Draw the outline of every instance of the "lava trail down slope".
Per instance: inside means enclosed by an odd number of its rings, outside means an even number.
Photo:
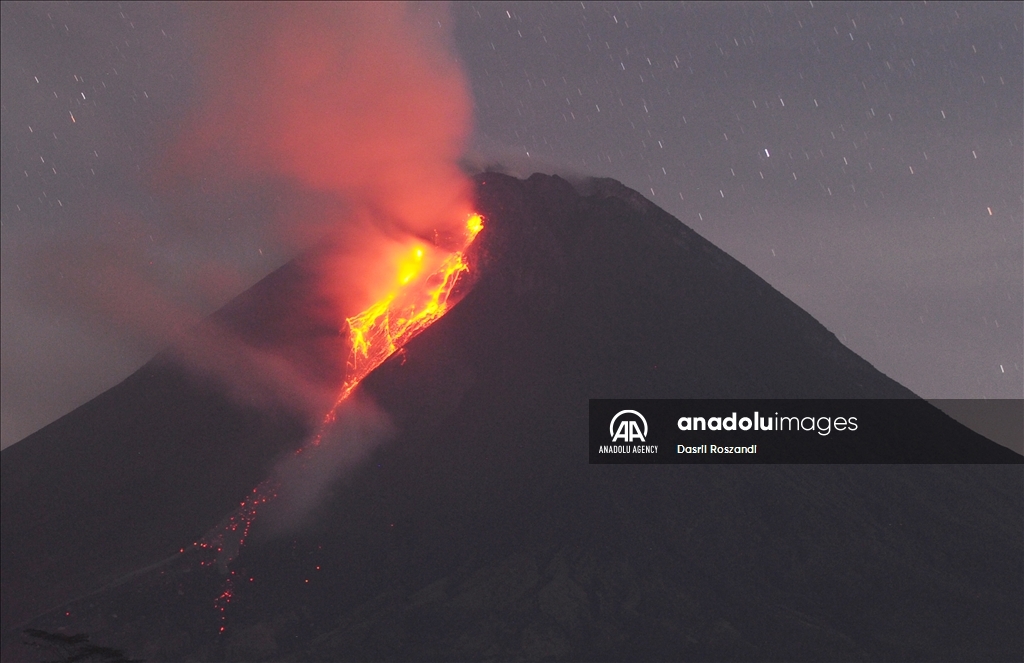
[[[212,603],[225,582],[221,570],[186,555],[99,592],[108,582],[164,558],[212,528],[269,470],[274,458],[297,447],[308,432],[288,410],[241,408],[167,362],[158,359],[118,386],[2,454],[4,658],[24,656],[18,627],[89,635],[92,641],[144,658],[213,660],[541,659],[570,660],[1019,660],[1024,656],[1024,483],[1020,465],[928,465],[600,466],[587,464],[589,398],[914,398],[913,394],[843,346],[828,330],[746,268],[635,192],[609,179],[577,183],[539,174],[524,180],[487,172],[477,176],[477,208],[487,222],[468,254],[475,285],[460,303],[367,377],[355,392],[388,413],[396,434],[335,485],[312,523],[289,537],[255,538],[230,565],[240,579],[221,620]],[[255,324],[303,294],[301,261],[282,268],[221,313],[256,336],[272,333]],[[992,443],[948,420],[949,431],[987,450]]]

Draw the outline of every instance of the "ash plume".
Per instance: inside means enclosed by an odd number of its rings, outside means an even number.
[[[204,3],[192,8],[201,57],[201,102],[172,147],[164,175],[171,182],[203,175],[223,182],[255,177],[281,178],[307,191],[332,196],[384,223],[422,234],[459,223],[468,212],[469,184],[457,166],[470,125],[470,102],[463,74],[446,50],[446,7],[380,3],[271,3],[251,5]],[[300,228],[310,221],[291,217],[288,222]]]
[[[219,380],[230,394],[245,403],[282,402],[318,417],[342,381],[347,350],[342,333],[345,319],[366,307],[390,285],[394,258],[413,236],[437,241],[461,224],[470,210],[470,185],[457,164],[470,128],[471,103],[464,75],[448,49],[449,19],[446,5],[402,3],[198,3],[187,6],[197,83],[195,99],[184,119],[167,129],[146,181],[168,211],[160,221],[168,239],[154,262],[152,220],[139,210],[119,211],[121,218],[86,251],[67,246],[48,247],[39,271],[49,299],[62,311],[75,310],[97,328],[129,330],[148,348],[172,345],[166,354],[191,370]],[[303,297],[274,323],[273,343],[252,331],[204,320],[211,310],[251,279],[225,252],[190,245],[203,243],[204,226],[216,226],[214,234],[236,238],[239,246],[254,233],[262,234],[276,256],[303,256]],[[246,198],[258,201],[264,218],[223,213]],[[96,200],[97,215],[116,206]]]
[[[316,310],[300,313],[322,318],[323,326],[339,328],[344,319],[378,297],[390,280],[381,276],[402,237],[409,233],[424,237],[442,237],[463,221],[470,210],[469,182],[456,165],[470,126],[470,102],[463,74],[446,49],[447,7],[440,5],[331,3],[201,4],[191,7],[200,61],[200,101],[169,149],[157,183],[172,190],[193,185],[198,177],[218,188],[256,181],[284,182],[302,203],[280,211],[275,230],[284,243],[301,250],[314,241],[320,247],[313,262],[318,303]]]

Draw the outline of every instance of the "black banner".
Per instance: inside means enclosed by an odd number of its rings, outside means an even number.
[[[591,399],[589,412],[590,464],[806,463],[945,463],[1024,464],[1024,456],[972,431],[924,400],[656,400]],[[1002,401],[1007,406],[1024,413],[1021,401]]]

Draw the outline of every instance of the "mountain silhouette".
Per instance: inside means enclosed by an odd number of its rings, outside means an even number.
[[[310,431],[300,416],[284,407],[243,406],[161,356],[122,383],[2,454],[3,651],[6,659],[22,657],[24,632],[88,634],[92,642],[141,658],[260,660],[478,659],[661,660],[1021,660],[1024,646],[1024,476],[1015,455],[935,411],[929,427],[993,465],[588,465],[588,400],[595,398],[781,398],[914,399],[913,394],[843,346],[827,329],[753,273],[637,193],[610,179],[575,183],[539,174],[524,180],[487,172],[477,177],[478,208],[487,221],[470,255],[476,282],[459,304],[362,381],[356,396],[387,412],[396,434],[338,481],[305,527],[275,539],[257,529],[226,575],[215,565],[200,566],[198,554],[174,555],[220,522]],[[273,312],[302,309],[308,276],[299,260],[279,270],[217,314],[256,342],[316,345],[324,334],[318,325]],[[231,603],[219,612],[215,599],[231,582]]]

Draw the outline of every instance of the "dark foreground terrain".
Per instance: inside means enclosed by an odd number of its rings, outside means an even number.
[[[214,607],[228,577],[194,551],[172,556],[218,523],[269,472],[275,457],[299,446],[307,427],[288,411],[239,407],[208,384],[159,359],[80,409],[2,453],[4,659],[53,655],[41,634],[87,634],[92,642],[138,658],[176,660],[566,659],[581,660],[1020,660],[1024,657],[1024,475],[1020,465],[591,466],[587,461],[587,401],[591,398],[910,398],[912,394],[841,345],[831,333],[755,275],[632,190],[603,179],[574,187],[557,177],[478,176],[479,209],[488,218],[473,258],[477,284],[458,306],[365,380],[359,394],[387,411],[398,432],[337,484],[312,524],[291,535],[267,540],[258,530],[230,567],[232,599],[222,614]],[[302,274],[292,265],[269,277],[230,311],[237,320],[274,319],[264,311],[301,298]],[[994,444],[948,420],[950,434],[972,440],[988,454]]]

